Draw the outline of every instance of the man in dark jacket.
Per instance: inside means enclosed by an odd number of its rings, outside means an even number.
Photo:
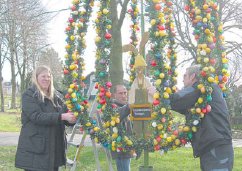
[[[121,109],[119,111],[121,116],[120,117],[122,127],[125,129],[127,134],[131,134],[132,129],[131,123],[129,119],[126,114],[128,112],[123,112],[124,109],[125,111],[129,110],[128,106],[126,109],[125,105],[127,104],[127,90],[125,86],[123,85],[116,85],[114,88],[113,98],[113,102]],[[131,158],[134,156],[129,152],[112,152],[112,158],[116,160],[116,164],[117,168],[118,171],[129,171],[130,169],[130,164]]]
[[[223,97],[221,89],[219,88],[217,84],[212,84],[213,91],[212,92],[212,100],[210,104],[211,108],[212,108],[210,112],[206,114],[204,118],[202,118],[198,131],[194,135],[192,141],[192,145],[194,153],[194,157],[200,157],[200,164],[201,170],[206,171],[231,171],[233,167],[233,159],[234,157],[232,143],[231,130],[228,118],[229,115],[225,99]],[[200,74],[200,65],[195,65],[186,69],[183,79],[184,85],[184,89],[181,90],[174,94],[171,100],[171,104],[172,110],[185,114],[187,119],[190,118],[188,110],[194,106],[201,94],[197,87],[198,83],[198,79]]]

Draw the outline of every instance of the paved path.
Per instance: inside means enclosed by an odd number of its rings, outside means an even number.
[[[17,145],[19,136],[19,133],[17,132],[0,132],[0,146],[10,146]]]
[[[17,132],[15,133],[11,132],[0,132],[0,146],[16,146],[18,142],[19,133]],[[234,139],[233,142],[233,146],[236,147],[242,147],[242,139]],[[82,134],[76,134],[73,140],[75,142],[80,142],[82,137]],[[88,135],[87,137],[86,135],[85,144],[83,145],[87,146],[91,146],[91,140]],[[71,136],[69,135],[66,137],[68,138]]]
[[[0,146],[16,146],[18,142],[19,134],[18,132],[0,132]],[[82,135],[83,134],[76,134],[74,137],[73,142],[77,143],[81,141]],[[89,146],[91,146],[91,140],[89,136],[90,135],[87,135],[85,141],[84,145]],[[67,141],[70,137],[70,136],[68,133],[67,137]]]
[[[233,139],[233,146],[236,147],[242,147],[242,139]]]

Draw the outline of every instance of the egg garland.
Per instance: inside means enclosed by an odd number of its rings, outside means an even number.
[[[213,66],[211,66],[209,61],[211,54],[212,49],[208,46],[209,41],[212,45],[211,38],[213,37],[214,33],[213,27],[209,18],[205,10],[203,9],[204,3],[203,1],[199,2],[196,2],[192,0],[188,1],[188,5],[184,7],[186,11],[189,11],[189,15],[191,19],[194,29],[193,33],[198,45],[197,46],[197,63],[202,65],[202,70],[200,76],[200,83],[197,88],[201,91],[201,97],[199,97],[194,107],[190,110],[191,116],[192,116],[190,120],[186,122],[186,130],[184,130],[188,136],[187,142],[191,140],[194,132],[197,132],[198,127],[204,115],[210,112],[211,107],[209,104],[212,100],[212,89],[211,85],[214,81],[214,71]]]
[[[178,74],[176,68],[177,70],[176,63],[177,59],[177,55],[175,51],[175,37],[176,35],[174,31],[174,23],[172,11],[172,5],[173,5],[171,1],[167,0],[164,4],[164,14],[165,12],[167,17],[165,27],[167,31],[168,37],[168,45],[166,53],[166,55],[170,62],[170,67],[168,73],[168,74],[170,77],[170,84],[169,86],[171,90],[167,90],[168,92],[172,91],[173,93],[177,91],[177,87],[175,86],[177,83],[177,76]]]
[[[116,138],[117,134],[117,133],[116,129],[111,129],[114,128],[119,122],[119,117],[115,117],[111,102],[111,96],[110,89],[112,85],[109,79],[108,67],[109,65],[109,56],[111,45],[112,36],[110,32],[111,26],[110,11],[109,7],[110,3],[110,1],[100,2],[99,4],[99,10],[97,13],[97,17],[95,21],[95,27],[97,35],[95,39],[96,46],[97,48],[96,55],[96,59],[95,66],[96,70],[95,75],[98,83],[97,83],[95,87],[98,91],[96,98],[96,100],[98,104],[97,108],[102,116],[103,123],[103,127],[105,131],[108,135],[112,136],[111,138]],[[104,144],[104,146],[110,147],[110,136],[107,140],[107,144]]]
[[[211,22],[213,23],[215,30],[215,35],[214,39],[216,50],[214,55],[216,55],[216,59],[211,59],[211,62],[214,63],[216,62],[217,65],[215,66],[216,70],[216,74],[215,81],[223,91],[223,96],[226,97],[226,84],[228,80],[229,75],[228,68],[228,59],[227,59],[225,50],[224,45],[223,26],[223,24],[218,22],[222,20],[220,20],[218,12],[218,8],[216,4],[214,2],[210,2],[211,16]],[[218,60],[217,62],[215,61]]]
[[[198,43],[197,47],[197,63],[202,65],[202,69],[200,76],[200,82],[197,88],[200,90],[201,94],[197,101],[195,105],[190,111],[192,116],[191,120],[187,124],[185,131],[183,127],[184,132],[188,135],[188,140],[189,142],[192,138],[193,133],[197,132],[197,130],[202,118],[206,115],[212,110],[210,104],[212,100],[212,93],[213,89],[211,84],[218,83],[218,79],[215,67],[216,62],[215,58],[217,54],[217,49],[215,48],[220,48],[220,45],[215,46],[216,43],[215,30],[217,27],[212,22],[215,18],[211,16],[211,11],[217,10],[217,6],[215,1],[201,1],[189,0],[187,6],[185,6],[185,10],[188,11],[193,24],[194,30],[193,34]]]
[[[110,150],[118,152],[129,151],[133,148],[133,144],[131,140],[125,135],[124,129],[122,129],[122,125],[120,123],[120,117],[117,111],[117,106],[111,102],[111,96],[110,89],[112,85],[110,81],[108,69],[109,67],[109,58],[112,38],[111,31],[110,5],[110,1],[104,2],[100,6],[100,10],[98,11],[97,18],[95,21],[96,25],[96,30],[97,34],[96,41],[97,50],[96,55],[96,78],[99,83],[95,86],[98,90],[97,97],[97,102],[99,103],[97,108],[102,115],[103,127],[105,132],[110,135],[107,139],[108,144],[107,146]]]
[[[68,21],[68,25],[65,30],[67,35],[66,43],[66,53],[65,57],[64,76],[65,84],[68,88],[67,92],[65,95],[66,103],[68,110],[74,112],[75,116],[80,116],[87,114],[87,109],[89,104],[85,97],[81,93],[84,87],[84,83],[83,82],[84,78],[82,74],[84,67],[84,59],[80,56],[85,48],[85,44],[84,37],[86,32],[87,26],[87,21],[89,21],[89,17],[91,13],[91,3],[81,3],[77,0],[72,2],[71,11],[71,15]],[[86,18],[85,22],[80,20]],[[79,39],[83,40],[80,43]],[[79,42],[77,47],[76,42]]]
[[[137,33],[138,33],[140,29],[139,26],[139,17],[138,19],[139,11],[138,4],[137,0],[132,0],[130,3],[131,8],[128,11],[129,16],[130,14],[132,24],[130,26],[131,30],[131,34],[130,38],[131,40],[130,44],[131,44],[135,47],[137,47],[138,41]],[[134,67],[135,59],[135,55],[132,51],[131,53],[130,62],[130,75],[129,73],[130,78],[129,85],[131,86],[136,76],[135,70]]]
[[[167,152],[169,149],[173,148],[173,143],[178,135],[178,134],[174,127],[173,122],[173,118],[172,114],[170,110],[170,95],[177,89],[175,88],[177,72],[176,74],[176,54],[174,48],[175,42],[174,37],[175,35],[174,30],[174,26],[172,14],[172,2],[168,0],[162,2],[153,0],[154,1],[147,1],[147,5],[146,10],[150,12],[149,19],[151,26],[149,30],[150,35],[151,49],[152,49],[151,54],[153,58],[150,64],[154,72],[153,77],[155,85],[157,91],[153,96],[154,99],[153,104],[153,109],[151,125],[153,128],[153,140],[152,144],[154,152],[159,150]]]
[[[74,114],[78,117],[86,114],[88,106],[89,105],[87,100],[82,95],[81,91],[83,90],[83,85],[84,87],[83,81],[84,77],[82,75],[84,65],[83,61],[85,61],[80,56],[80,52],[76,49],[77,47],[75,46],[76,42],[76,40],[80,36],[76,34],[77,27],[80,28],[79,25],[80,25],[79,18],[83,16],[83,14],[81,14],[80,7],[81,5],[88,7],[89,4],[82,4],[78,1],[77,0],[72,2],[71,11],[71,16],[68,20],[68,25],[66,28],[66,32],[67,36],[66,43],[67,41],[66,50],[67,54],[65,56],[64,77],[65,83],[68,87],[68,89],[66,95],[65,94],[66,103],[68,110],[74,112]],[[82,24],[85,26],[86,22]],[[79,50],[81,46],[79,46]]]
[[[87,31],[88,23],[91,14],[94,1],[85,1],[73,0],[71,8],[71,16],[68,20],[68,25],[66,29],[67,38],[66,41],[67,42],[66,49],[67,54],[65,56],[64,76],[65,84],[68,88],[65,97],[68,110],[74,113],[85,130],[87,130],[90,135],[93,135],[94,133],[100,143],[101,142],[104,146],[107,146],[107,140],[108,134],[98,131],[101,129],[97,125],[97,120],[90,118],[87,110],[89,106],[87,99],[83,96],[82,92],[85,85],[83,81],[85,79],[82,74],[84,69],[85,64],[84,63],[84,59],[80,56],[84,53],[85,47],[86,49],[85,36]]]

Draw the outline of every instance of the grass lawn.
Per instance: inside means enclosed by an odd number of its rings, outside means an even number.
[[[21,123],[20,122],[20,114],[12,113],[0,113],[0,132],[19,132],[20,130]]]
[[[192,155],[192,148],[181,148],[171,151],[166,154],[161,156],[158,152],[150,154],[150,164],[154,167],[153,171],[159,171],[163,170],[170,171],[200,171],[199,164],[199,159],[194,159]],[[14,167],[14,159],[16,151],[16,146],[0,146],[0,171],[22,171]],[[20,129],[20,114],[17,114],[17,112],[13,112],[16,114],[10,113],[0,113],[0,132],[18,132]],[[96,170],[95,159],[91,147],[84,147],[80,155],[80,159],[78,163],[76,171],[92,171]],[[234,167],[233,171],[242,171],[242,148],[235,148],[235,154]],[[105,153],[101,147],[99,150],[99,157],[102,171],[108,171],[108,165],[105,157]],[[138,160],[132,159],[131,164],[131,171],[138,171],[138,167],[143,164],[143,159],[142,157]],[[72,160],[75,153],[75,149],[71,149],[68,155]],[[64,168],[60,171],[70,171]],[[115,164],[113,161],[113,168],[115,169]]]
[[[161,156],[158,152],[150,154],[150,165],[153,165],[154,168],[153,171],[159,171],[163,170],[170,171],[199,171],[199,159],[194,159],[192,156],[192,148],[181,148],[173,151],[168,152],[167,154]],[[14,158],[16,150],[15,146],[8,147],[0,147],[0,171],[19,171],[21,170],[14,167]],[[76,171],[93,171],[96,169],[94,156],[91,147],[84,147],[81,152],[79,161],[77,167]],[[235,148],[235,160],[234,167],[233,171],[242,171],[242,148]],[[108,171],[108,165],[105,159],[105,154],[101,147],[99,150],[99,156],[101,167],[103,171]],[[138,160],[132,159],[131,164],[131,171],[138,171],[138,167],[142,165],[143,161],[143,157]],[[75,152],[73,148],[68,156],[71,158],[70,154],[73,156]],[[69,169],[62,168],[62,171],[69,171]],[[113,161],[113,166],[116,170],[114,162]]]

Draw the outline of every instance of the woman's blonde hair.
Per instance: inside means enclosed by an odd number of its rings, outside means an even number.
[[[43,102],[45,97],[49,98],[53,103],[54,99],[54,91],[55,91],[53,83],[53,76],[51,72],[50,68],[44,65],[40,65],[42,66],[37,66],[33,72],[32,79],[32,84],[36,86],[37,87],[38,95],[41,100],[42,100]],[[45,71],[48,71],[50,74],[50,85],[48,90],[48,94],[45,93],[41,88],[37,80],[38,75],[42,73],[43,72]]]

